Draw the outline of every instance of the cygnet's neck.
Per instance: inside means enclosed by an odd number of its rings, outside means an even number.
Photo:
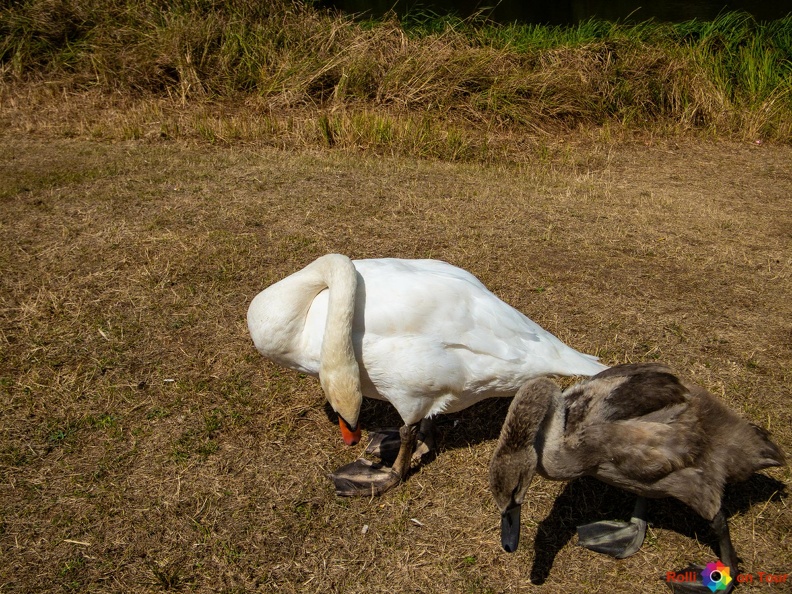
[[[563,396],[560,391],[549,400],[544,418],[542,420],[534,442],[538,458],[537,471],[543,477],[554,480],[559,480],[559,476],[566,474],[565,469],[567,465],[563,451],[565,420],[565,409]]]

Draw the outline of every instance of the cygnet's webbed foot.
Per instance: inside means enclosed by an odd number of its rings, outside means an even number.
[[[696,565],[691,565],[681,570],[660,575],[660,579],[665,582],[674,594],[711,594],[715,591],[726,594],[732,591],[736,583],[731,569],[727,566],[722,566],[720,570],[710,567],[704,567]],[[714,562],[708,566],[715,566]]]
[[[608,555],[618,559],[629,557],[640,549],[645,536],[646,529],[645,510],[645,499],[639,498],[634,511],[633,516],[629,522],[611,521],[601,521],[579,526],[577,530],[579,539],[578,544],[588,549]]]
[[[579,539],[578,544],[588,549],[620,559],[628,557],[639,550],[643,541],[645,533],[638,524],[633,522],[603,521],[580,526],[577,530]]]
[[[397,430],[383,430],[370,433],[370,440],[365,453],[380,458],[380,462],[373,462],[362,457],[340,468],[330,475],[339,496],[368,496],[379,495],[394,487],[405,479],[410,470],[412,459],[417,455],[420,460],[421,450],[416,447],[418,424],[409,426],[406,425]]]

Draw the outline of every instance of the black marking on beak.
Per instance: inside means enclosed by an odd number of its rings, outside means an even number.
[[[352,433],[356,432],[357,431],[359,423],[354,426],[355,427],[351,426],[339,413],[338,417],[344,424],[347,429]]]

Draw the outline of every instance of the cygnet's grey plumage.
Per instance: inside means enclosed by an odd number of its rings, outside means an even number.
[[[640,496],[650,498],[675,497],[711,522],[720,539],[722,559],[736,569],[736,560],[721,507],[725,483],[745,480],[755,471],[784,464],[784,456],[765,431],[740,417],[703,388],[679,380],[668,367],[658,364],[630,364],[613,367],[562,392],[554,382],[545,378],[531,380],[522,387],[512,402],[490,465],[490,488],[503,517],[503,545],[508,550],[515,548],[520,533],[506,537],[515,519],[519,527],[519,510],[535,471],[551,480],[569,480],[582,476],[591,476]],[[638,549],[643,533],[633,537],[633,547],[621,555],[608,551],[615,556],[625,556]]]

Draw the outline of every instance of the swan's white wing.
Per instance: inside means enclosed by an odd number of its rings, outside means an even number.
[[[421,335],[436,341],[447,348],[466,350],[487,365],[490,358],[521,367],[536,365],[535,375],[545,373],[586,374],[603,370],[604,366],[590,364],[593,358],[575,351],[537,324],[498,298],[470,273],[443,262],[431,260],[402,261],[398,260],[355,261],[364,280],[366,299],[365,333],[371,332],[380,336]],[[487,375],[483,368],[477,375]]]
[[[605,369],[591,358],[572,349],[522,314],[499,299],[470,273],[445,263],[430,260],[408,261],[376,261],[356,261],[365,286],[365,317],[361,328],[365,365],[375,384],[392,386],[396,389],[435,394],[451,393],[469,401],[448,407],[462,408],[481,398],[514,393],[526,379],[543,374],[591,374]]]

